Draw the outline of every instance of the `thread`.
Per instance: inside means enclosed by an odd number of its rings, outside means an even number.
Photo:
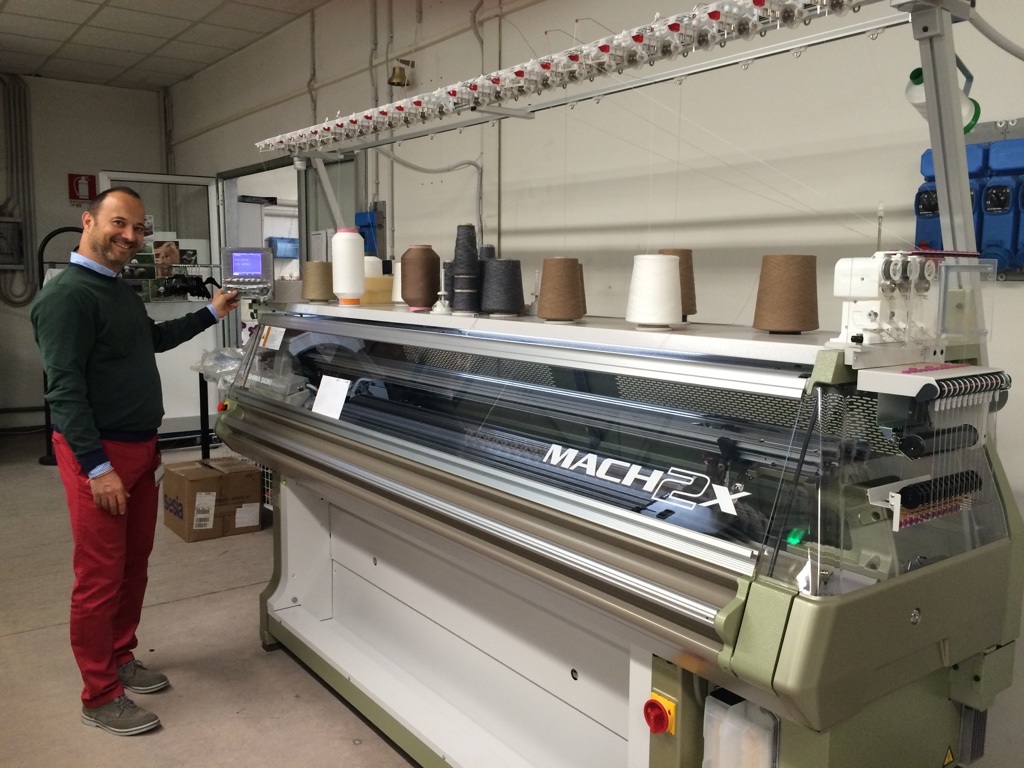
[[[341,304],[356,305],[365,292],[365,266],[363,252],[363,239],[355,228],[339,228],[331,240],[331,256],[333,280],[333,292]]]
[[[393,292],[393,277],[389,275],[385,275],[377,277],[365,277],[365,290],[364,294],[361,298],[360,303],[367,305],[384,305],[389,303]]]
[[[436,300],[441,283],[440,268],[440,258],[430,245],[411,245],[401,257],[401,299],[414,311],[428,311]]]
[[[581,294],[581,317],[585,316],[587,313],[586,292],[585,285],[583,264],[580,261],[579,266],[580,296]]]
[[[441,287],[449,300],[454,294],[454,261],[446,261],[441,265],[443,274]]]
[[[679,257],[669,254],[644,254],[635,256],[627,301],[626,320],[641,327],[668,328],[670,324],[679,322],[681,315],[680,286],[678,278],[679,270]]]
[[[818,329],[816,255],[764,255],[762,260],[753,325],[755,329],[778,333],[796,333]]]
[[[454,292],[452,302],[452,313],[456,315],[473,315],[480,312],[480,281],[477,275],[455,275],[453,283]]]
[[[323,303],[334,301],[335,297],[333,286],[333,266],[331,262],[321,261],[317,262],[306,262],[303,267],[301,297],[308,302]]]
[[[402,266],[400,262],[393,262],[392,266],[393,276],[393,282],[391,300],[393,304],[400,305],[405,304],[402,297]]]
[[[679,260],[679,275],[682,321],[686,322],[690,316],[697,313],[693,264],[692,250],[667,248],[668,249],[659,249],[658,254],[676,255]]]
[[[372,255],[370,256],[364,256],[364,277],[380,277],[384,276],[383,263],[381,259]]]
[[[495,259],[497,257],[496,252],[496,247],[492,244],[484,244],[480,246],[479,259],[482,261]]]
[[[457,227],[455,249],[452,270],[453,277],[452,282],[453,291],[449,296],[453,315],[470,315],[480,312],[480,264],[477,250],[475,225],[465,224]]]
[[[575,321],[583,316],[583,311],[579,262],[576,258],[566,257],[558,257],[544,259],[537,315],[547,321],[565,322]]]
[[[455,245],[455,257],[457,261],[461,257],[477,260],[478,256],[476,229],[473,224],[463,224],[457,226],[456,240]]]
[[[522,312],[524,305],[524,294],[522,281],[521,264],[519,260],[507,260],[487,259],[481,261],[482,277],[481,300],[481,311],[494,316],[515,316]]]

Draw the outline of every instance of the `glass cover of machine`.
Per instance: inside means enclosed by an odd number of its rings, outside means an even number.
[[[988,405],[946,404],[939,410],[844,386],[817,386],[800,398],[699,386],[573,364],[568,352],[565,365],[504,357],[498,344],[491,355],[447,349],[443,332],[432,346],[416,335],[418,345],[361,338],[358,324],[337,323],[338,333],[274,327],[282,336],[274,350],[253,343],[235,386],[246,395],[327,431],[370,442],[379,434],[458,460],[451,467],[486,465],[552,490],[549,504],[572,516],[582,503],[642,521],[655,529],[682,529],[690,536],[734,543],[758,553],[757,575],[798,585],[802,592],[820,595],[844,593],[890,579],[1007,536],[1005,516],[984,448],[991,411]],[[320,392],[332,380],[343,381],[348,390],[338,418],[313,411]]]

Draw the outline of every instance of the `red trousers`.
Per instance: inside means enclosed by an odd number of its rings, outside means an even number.
[[[138,443],[102,441],[105,452],[129,493],[125,515],[112,514],[95,505],[89,481],[62,435],[54,432],[53,443],[61,478],[66,493],[74,543],[73,563],[75,580],[71,601],[70,622],[71,645],[84,682],[82,701],[86,707],[99,707],[124,693],[118,678],[117,667],[133,659],[133,650],[137,645],[136,633],[148,579],[148,561],[153,545],[159,497],[154,475],[161,462],[155,439]]]

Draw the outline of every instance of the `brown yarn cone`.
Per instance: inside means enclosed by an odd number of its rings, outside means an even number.
[[[306,262],[303,266],[301,296],[303,300],[313,302],[329,302],[334,303],[336,299],[333,288],[333,263],[328,261],[320,261],[316,262]]]
[[[571,321],[583,317],[583,308],[581,290],[580,267],[577,258],[558,257],[544,259],[537,315],[543,319],[557,321]]]
[[[579,266],[580,292],[581,296],[581,318],[587,314],[586,293],[584,275],[582,262]]]
[[[778,333],[797,333],[819,328],[817,301],[816,255],[764,255],[762,260],[753,325],[755,329]]]
[[[426,310],[432,306],[437,300],[440,289],[440,258],[430,245],[412,245],[401,256],[401,298],[412,309]]]
[[[669,248],[657,250],[659,254],[674,255],[679,258],[680,291],[682,311],[682,320],[686,321],[689,316],[697,313],[692,253],[691,249],[677,249]]]

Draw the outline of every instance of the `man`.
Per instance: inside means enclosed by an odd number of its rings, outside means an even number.
[[[155,355],[188,341],[237,307],[237,293],[218,291],[208,306],[178,319],[156,324],[148,316],[143,302],[119,275],[143,244],[145,211],[138,193],[123,186],[102,192],[82,215],[83,233],[78,252],[71,253],[70,266],[48,282],[32,304],[31,317],[47,378],[46,396],[54,419],[53,444],[68,503],[73,536],[75,582],[71,599],[70,631],[72,648],[84,680],[82,722],[122,736],[141,733],[159,726],[159,717],[135,705],[124,692],[149,693],[167,687],[167,677],[143,666],[133,655],[146,585],[148,560],[154,540],[158,501],[155,473],[161,464],[155,436],[163,415],[162,396]]]

